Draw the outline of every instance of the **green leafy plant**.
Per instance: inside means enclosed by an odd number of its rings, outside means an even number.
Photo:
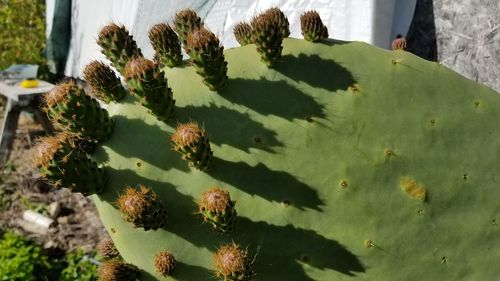
[[[137,65],[138,69],[156,73],[164,72],[171,90],[155,91],[154,98],[175,99],[175,103],[166,103],[162,108],[174,114],[160,119],[144,101],[148,97],[128,95],[120,102],[110,102],[106,109],[115,125],[108,139],[101,141],[91,157],[105,170],[109,180],[92,195],[104,224],[124,260],[109,260],[100,270],[102,280],[125,280],[140,270],[140,280],[163,280],[165,274],[171,280],[279,280],[296,281],[331,280],[496,280],[500,274],[500,231],[497,221],[500,216],[500,192],[497,181],[500,148],[500,96],[492,90],[468,80],[439,64],[423,60],[402,50],[384,50],[359,42],[348,42],[324,38],[329,33],[316,13],[305,13],[302,33],[310,40],[288,38],[288,20],[279,10],[271,9],[253,18],[250,24],[251,32],[235,30],[245,41],[243,47],[225,50],[193,11],[179,13],[174,26],[192,59],[176,67],[151,71],[151,63]],[[105,55],[137,45],[127,36],[109,38]],[[137,84],[138,89],[154,90],[159,83],[158,75],[148,75]],[[68,123],[93,121],[97,112],[68,119]],[[111,62],[125,64],[123,56],[109,55]],[[156,261],[165,251],[173,257]],[[189,44],[194,39],[200,44]]]
[[[9,281],[27,281],[50,280],[56,280],[53,278],[57,278],[57,265],[52,264],[50,259],[44,252],[41,246],[34,243],[12,232],[8,231],[1,236],[0,243],[0,280]]]
[[[0,0],[0,21],[3,25],[0,29],[0,69],[4,69],[10,65],[22,63],[37,64],[43,67],[47,63],[43,53],[45,46],[45,5],[43,0]]]
[[[86,255],[82,250],[78,250],[75,252],[66,254],[65,263],[66,261],[67,265],[61,272],[61,274],[58,280],[63,281],[93,281],[97,280],[97,265],[89,259],[95,256],[94,252]]]

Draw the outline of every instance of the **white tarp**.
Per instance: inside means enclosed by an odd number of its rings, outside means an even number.
[[[153,52],[147,35],[150,28],[155,24],[161,22],[171,23],[176,12],[184,8],[190,8],[196,11],[204,20],[205,25],[221,38],[222,44],[227,48],[238,46],[232,32],[233,26],[242,20],[249,21],[252,17],[268,8],[276,6],[283,10],[290,22],[291,37],[301,38],[300,29],[300,14],[308,10],[314,9],[318,11],[325,24],[329,29],[330,37],[336,39],[365,41],[386,48],[397,34],[405,35],[409,27],[415,6],[416,0],[260,0],[254,1],[244,0],[96,0],[73,0],[72,15],[72,28],[71,43],[66,66],[65,74],[69,76],[80,77],[83,69],[87,63],[94,59],[106,61],[95,41],[100,29],[105,25],[111,22],[124,24],[133,35],[146,57],[152,58]]]

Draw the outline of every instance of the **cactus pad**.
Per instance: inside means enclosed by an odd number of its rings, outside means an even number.
[[[97,148],[93,159],[106,166],[109,182],[102,194],[93,196],[103,221],[124,260],[141,269],[140,280],[162,280],[155,268],[155,254],[166,249],[176,257],[176,268],[168,280],[248,280],[250,275],[261,281],[368,280],[496,280],[500,274],[500,204],[497,174],[500,169],[500,110],[500,96],[493,91],[466,79],[437,63],[422,60],[407,52],[382,50],[364,43],[326,39],[314,44],[302,39],[285,38],[279,45],[269,45],[281,54],[270,68],[259,60],[259,52],[254,44],[224,51],[228,79],[223,93],[217,94],[208,89],[194,67],[186,66],[164,69],[176,101],[175,120],[160,121],[130,95],[119,103],[110,103],[108,110],[116,125],[109,139]],[[153,231],[145,231],[124,220],[115,203],[125,186],[146,185],[167,203],[164,207],[169,215],[168,225]],[[237,204],[238,221],[230,234],[217,232],[201,222],[195,202],[212,186],[223,187]],[[220,256],[227,245],[237,245],[244,266],[232,271],[224,264],[214,265],[214,254]],[[183,124],[198,124],[180,129]],[[181,157],[191,162],[191,168]]]

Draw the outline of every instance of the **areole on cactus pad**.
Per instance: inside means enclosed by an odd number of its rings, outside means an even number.
[[[264,36],[252,35],[254,44],[223,51],[228,77],[222,90],[211,91],[197,69],[185,62],[174,68],[163,67],[175,102],[173,119],[158,119],[132,95],[106,106],[115,126],[108,139],[101,142],[91,157],[105,168],[108,182],[102,192],[92,196],[105,226],[124,260],[138,267],[140,280],[385,280],[494,280],[499,276],[500,246],[500,190],[497,183],[500,149],[500,96],[493,91],[466,79],[437,63],[423,60],[402,50],[387,51],[363,43],[321,39],[326,31],[318,24],[316,33],[302,31],[317,42],[288,38],[276,25],[285,21],[268,15],[272,22],[253,21],[252,28],[270,26],[274,40],[283,41],[279,46]],[[161,209],[148,206],[155,231],[124,220],[116,201],[135,207],[140,199],[120,200],[119,195],[141,193],[161,201]],[[183,23],[175,26],[177,33],[195,25]],[[190,16],[203,29],[201,21],[190,13],[179,13]],[[157,220],[167,212],[169,218],[161,225]],[[107,267],[117,272],[118,262],[112,262]],[[272,52],[264,50],[267,43]]]

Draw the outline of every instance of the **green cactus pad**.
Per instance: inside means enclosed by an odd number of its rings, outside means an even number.
[[[500,192],[497,173],[500,169],[500,96],[493,91],[468,80],[437,63],[425,61],[407,52],[382,50],[364,43],[323,40],[318,43],[286,38],[280,63],[271,69],[259,61],[259,54],[253,44],[225,51],[229,78],[223,95],[210,92],[192,66],[165,70],[176,99],[176,119],[168,123],[160,122],[130,96],[119,104],[111,104],[108,109],[117,124],[110,139],[96,150],[95,159],[107,166],[110,182],[104,192],[94,198],[102,219],[123,258],[141,269],[141,280],[161,280],[154,266],[154,254],[167,248],[176,257],[177,268],[169,280],[218,280],[212,257],[221,245],[235,243],[252,253],[255,280],[266,281],[365,280],[382,281],[421,280],[496,280],[500,274]],[[122,220],[114,202],[125,185],[147,184],[165,201],[169,219],[168,225],[155,231],[146,231]],[[189,167],[170,146],[170,139],[178,123],[196,122],[206,129],[215,160],[210,170],[205,172]],[[203,192],[214,185],[228,191],[238,207],[238,220],[235,230],[228,235],[213,231],[212,226],[201,222],[195,204]]]

